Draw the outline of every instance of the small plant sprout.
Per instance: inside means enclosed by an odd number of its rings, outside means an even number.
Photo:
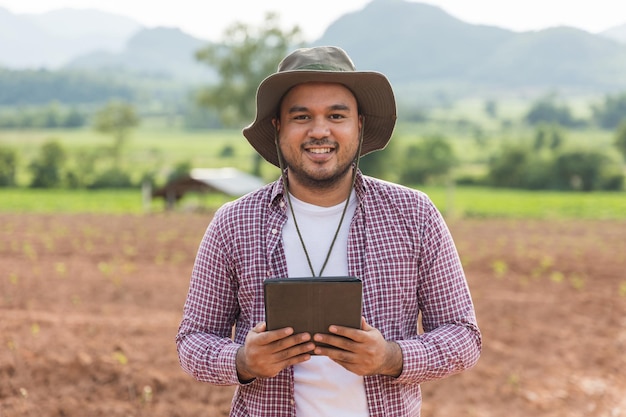
[[[67,268],[64,262],[57,262],[55,265],[55,270],[59,276],[63,277],[65,276],[67,272]]]
[[[151,387],[152,386],[147,385],[143,387],[142,398],[144,403],[148,403],[152,401],[153,395],[153,391]]]
[[[491,266],[493,271],[497,278],[500,278],[504,276],[508,270],[508,266],[506,262],[502,260],[496,260],[492,262]]]
[[[120,350],[116,350],[112,355],[114,360],[121,365],[127,365],[128,361],[128,359],[126,355],[121,351]]]
[[[558,271],[555,271],[550,274],[550,280],[556,283],[561,283],[564,281],[565,277],[563,273]]]
[[[571,277],[570,277],[569,281],[572,287],[577,290],[581,290],[584,288],[585,284],[585,279],[582,277],[576,274],[575,274]]]
[[[113,267],[108,263],[106,262],[99,262],[97,266],[99,271],[104,275],[107,276],[111,275]]]
[[[74,306],[76,306],[80,305],[81,301],[80,297],[78,295],[74,295],[71,297],[71,301]]]
[[[11,351],[16,351],[17,349],[17,344],[14,339],[9,339],[11,340],[7,341],[7,348]]]
[[[37,254],[33,246],[29,243],[24,243],[22,247],[22,251],[26,258],[30,260],[31,261],[35,261],[37,258]]]

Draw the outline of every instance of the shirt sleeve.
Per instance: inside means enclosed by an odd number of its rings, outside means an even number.
[[[480,356],[482,341],[468,284],[452,237],[439,211],[430,203],[420,235],[420,253],[418,277],[418,305],[421,312],[423,333],[410,340],[397,340],[403,355],[403,370],[396,383],[419,383],[448,376],[473,367]]]
[[[239,307],[237,303],[237,289],[230,264],[230,257],[221,240],[219,210],[207,229],[199,247],[192,273],[189,290],[184,307],[182,320],[176,337],[177,351],[182,368],[198,380],[217,385],[233,385],[238,383],[235,359],[239,344],[233,342],[231,338]]]

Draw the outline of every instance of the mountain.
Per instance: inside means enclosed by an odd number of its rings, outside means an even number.
[[[68,63],[65,68],[69,69],[126,71],[132,73],[160,77],[170,77],[192,82],[197,81],[207,81],[207,74],[211,74],[208,67],[197,62],[195,58],[195,52],[207,43],[205,41],[188,35],[177,28],[158,27],[151,29],[143,29],[132,36],[126,43],[122,50],[118,52],[98,51],[79,56]]]
[[[604,90],[626,87],[626,46],[582,30],[568,27],[558,27],[535,32],[521,33],[493,50],[481,65],[470,68],[469,80],[509,87],[529,87],[542,88],[565,87],[583,89],[590,88]]]
[[[58,68],[77,55],[100,49],[115,51],[121,48],[131,34],[143,27],[132,19],[114,14],[86,9],[63,9],[41,14],[14,14],[0,6],[0,66],[12,68]]]
[[[401,0],[373,0],[362,10],[345,15],[334,22],[314,44],[319,45],[334,44],[348,50],[361,69],[373,69],[383,72],[396,82],[402,82],[440,78],[455,78],[464,75],[468,67],[472,67],[484,60],[491,50],[515,37],[515,32],[493,27],[473,25],[461,21],[449,15],[438,7]]]
[[[619,42],[626,43],[626,24],[610,28],[600,33],[601,35]]]
[[[361,10],[345,15],[332,23],[314,45],[336,44],[348,50],[359,68],[384,72],[397,87],[427,83],[457,87],[470,85],[493,88],[566,88],[582,90],[605,90],[626,87],[626,46],[602,36],[567,27],[552,28],[535,32],[515,32],[495,27],[469,24],[455,18],[435,6],[401,0],[373,0]]]
[[[450,15],[437,6],[405,0],[371,0],[363,9],[338,17],[312,45],[339,45],[347,50],[359,69],[381,71],[389,77],[399,94],[413,99],[428,91],[434,94],[483,93],[494,91],[542,91],[551,90],[602,93],[626,89],[626,44],[615,41],[626,37],[626,25],[595,34],[569,27],[560,27],[537,31],[516,32],[492,26],[469,24]],[[217,79],[215,73],[195,60],[195,52],[208,42],[189,35],[177,28],[145,28],[133,20],[122,16],[85,9],[64,9],[40,15],[16,15],[0,7],[0,68],[37,68],[79,70],[121,77],[127,74],[157,82],[166,79],[176,86],[212,82]]]

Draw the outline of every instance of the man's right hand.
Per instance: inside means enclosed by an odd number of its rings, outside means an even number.
[[[293,334],[293,329],[289,327],[266,332],[266,322],[261,322],[248,332],[244,345],[237,350],[236,364],[239,380],[243,382],[248,382],[256,378],[267,378],[275,376],[286,367],[307,361],[311,358],[311,353],[315,348],[315,344],[311,342],[311,335],[307,333]]]

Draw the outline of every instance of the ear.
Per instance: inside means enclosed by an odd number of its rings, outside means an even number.
[[[280,130],[280,121],[277,117],[273,117],[275,118],[272,118],[271,122],[277,132]]]

